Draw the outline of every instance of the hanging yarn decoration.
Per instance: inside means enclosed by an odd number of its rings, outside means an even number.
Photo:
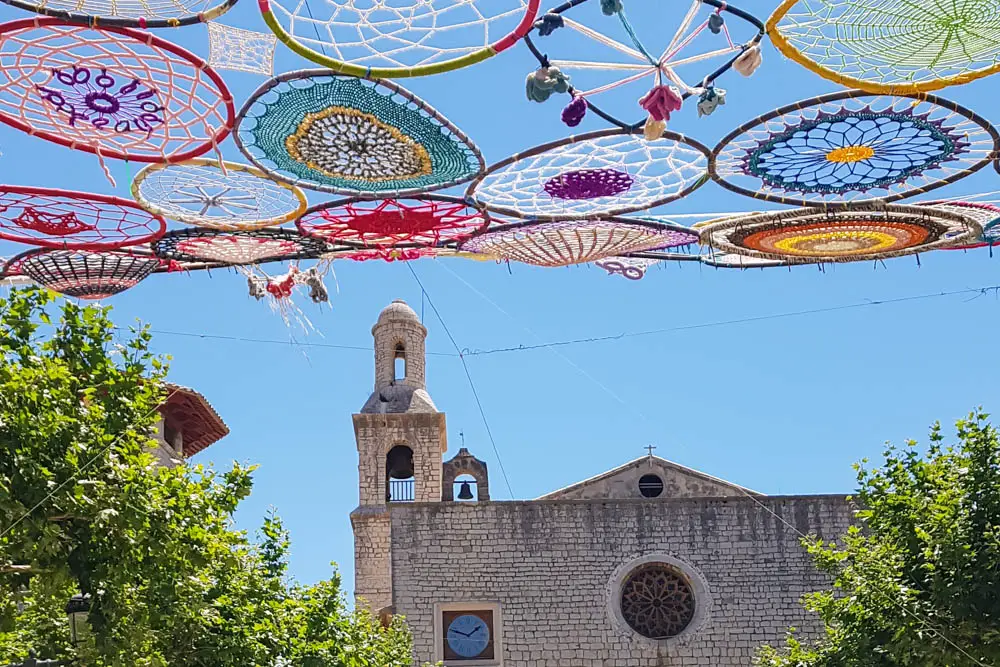
[[[958,104],[925,93],[918,98],[872,95],[858,91],[848,91],[812,98],[776,109],[733,130],[715,149],[711,175],[723,187],[755,198],[787,204],[838,206],[850,202],[878,199],[894,201],[952,183],[986,166],[1000,147],[1000,134],[986,120]]]
[[[706,252],[700,256],[700,260],[703,264],[717,268],[732,268],[745,270],[755,268],[759,269],[781,267],[787,267],[799,264],[811,263],[804,261],[786,261],[749,256],[743,253],[725,252],[712,248],[707,248]]]
[[[663,22],[647,19],[633,25],[619,1],[601,0],[601,8],[613,16],[612,20],[594,20],[594,14],[578,8],[596,0],[576,0],[557,6],[536,23],[534,31],[525,37],[525,42],[541,67],[527,79],[526,90],[529,100],[543,101],[557,91],[572,95],[571,109],[583,108],[577,99],[584,99],[590,111],[618,127],[638,128],[642,122],[634,122],[635,107],[623,104],[652,92],[648,104],[663,106],[664,90],[683,99],[701,95],[705,88],[727,73],[742,56],[753,51],[759,64],[759,49],[755,50],[764,33],[764,25],[750,14],[719,0],[691,0],[680,13],[672,3],[654,5],[652,11],[663,11]],[[662,129],[653,123],[664,123],[669,110],[655,116],[646,129],[649,136],[656,136]],[[545,38],[546,52],[540,51],[535,41]],[[560,29],[554,34],[555,18],[561,18]],[[677,31],[662,31],[664,21]],[[675,110],[676,102],[671,100],[667,109]],[[552,70],[558,72],[558,77],[549,76]]]
[[[0,187],[0,239],[53,249],[106,250],[146,244],[161,237],[166,230],[166,222],[162,217],[145,211],[133,202],[113,196],[45,188],[7,185]]]
[[[732,66],[734,70],[745,77],[749,77],[759,68],[762,63],[762,50],[759,45],[754,45],[745,51],[733,61]]]
[[[699,97],[697,106],[699,118],[700,117],[712,114],[719,106],[726,104],[726,90],[709,85]]]
[[[135,27],[145,29],[168,28],[184,26],[211,21],[225,13],[236,4],[236,0],[225,0],[212,7],[210,0],[39,0],[35,2],[28,0],[1,0],[7,4],[21,9],[74,23],[105,27]]]
[[[332,268],[330,262],[325,261],[304,271],[297,264],[292,264],[286,273],[278,276],[270,276],[258,267],[250,265],[238,266],[236,270],[246,276],[249,296],[258,301],[266,301],[269,307],[281,317],[286,326],[290,327],[293,319],[305,333],[314,330],[313,324],[293,300],[295,289],[300,286],[308,288],[310,300],[316,304],[329,303],[329,292],[324,283],[324,274]]]
[[[998,6],[995,0],[964,0],[960,2],[942,2],[938,0],[909,0],[902,2],[887,0],[784,0],[767,21],[767,30],[773,43],[784,55],[823,77],[840,85],[859,88],[872,93],[904,95],[937,90],[946,86],[966,83],[1000,71],[1000,40],[998,36]]]
[[[783,261],[842,262],[883,259],[922,252],[976,239],[982,231],[981,226],[970,217],[942,209],[871,202],[833,209],[810,208],[736,216],[706,225],[700,229],[702,242],[724,251]]]
[[[211,21],[208,25],[210,53],[208,63],[214,68],[268,75],[273,74],[274,62],[274,55],[277,39],[272,33],[265,34],[238,28]]]
[[[993,245],[1000,240],[997,227],[1000,222],[1000,207],[993,204],[973,201],[934,201],[930,202],[921,202],[919,205],[956,213],[972,219],[984,230],[979,238],[947,246],[943,249],[950,250],[968,250]]]
[[[561,116],[563,122],[570,127],[576,127],[581,123],[586,114],[587,106],[587,102],[585,98],[578,96],[573,99],[563,110]]]
[[[535,28],[540,36],[547,36],[552,34],[555,30],[564,26],[564,22],[561,14],[547,13],[535,24]]]
[[[613,16],[623,10],[623,4],[621,0],[600,0],[601,8],[604,15],[609,16]]]
[[[295,0],[259,0],[257,4],[267,25],[288,48],[309,60],[340,74],[377,79],[421,76],[441,73],[478,63],[510,48],[533,27],[541,0],[462,0],[454,2],[434,2],[427,0],[395,0],[391,2],[371,2],[367,0],[332,0],[312,4]]]
[[[483,170],[485,163],[478,149],[467,137],[430,106],[390,81],[331,75],[326,69],[285,73],[269,81],[256,90],[240,111],[235,137],[239,149],[257,166],[273,178],[305,188],[348,195],[399,196],[449,187],[469,181]]]
[[[467,197],[492,211],[507,215],[542,220],[586,219],[643,210],[681,198],[701,186],[707,180],[708,148],[689,138],[669,131],[660,139],[648,141],[636,130],[601,130],[545,144],[508,158],[492,166],[469,186]]]
[[[635,258],[624,256],[617,256],[593,262],[596,266],[606,271],[609,275],[619,275],[633,281],[642,279],[649,268],[659,262],[659,260]]]
[[[203,229],[183,229],[169,232],[152,245],[153,252],[162,259],[195,262],[215,262],[230,265],[245,265],[299,259],[317,258],[329,251],[329,246],[320,240],[307,237],[295,231],[276,229],[225,232]]]
[[[657,121],[652,116],[648,116],[643,126],[643,136],[648,141],[653,141],[662,137],[666,130],[666,121]]]
[[[229,134],[235,120],[232,98],[222,78],[198,56],[147,32],[115,27],[92,28],[47,17],[13,21],[0,25],[0,59],[5,64],[0,70],[0,122],[57,144],[96,154],[103,165],[106,158],[158,163],[183,161],[215,149]]]
[[[656,121],[664,122],[668,121],[672,112],[680,110],[683,101],[679,91],[670,86],[661,85],[655,87],[639,100],[640,106]]]
[[[544,66],[527,76],[526,82],[526,95],[529,101],[544,102],[554,93],[565,93],[570,89],[569,78],[557,68]]]
[[[123,251],[94,252],[83,250],[32,250],[15,257],[6,264],[0,278],[10,275],[22,275],[51,290],[75,298],[97,300],[118,294],[136,285],[155,271],[160,265],[160,261],[153,257],[136,255]]]

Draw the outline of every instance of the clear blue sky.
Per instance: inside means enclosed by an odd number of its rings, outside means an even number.
[[[879,455],[884,441],[923,438],[934,419],[951,422],[978,404],[997,409],[997,360],[989,343],[1000,319],[996,297],[967,295],[675,331],[558,348],[468,357],[468,363],[516,498],[530,498],[596,474],[641,455],[651,442],[658,455],[769,494],[846,493],[853,488],[852,462]],[[140,317],[157,331],[156,350],[173,355],[171,380],[202,391],[232,428],[231,435],[194,460],[226,467],[233,459],[260,464],[255,490],[238,517],[241,527],[254,528],[269,505],[277,507],[292,533],[294,575],[309,582],[328,575],[328,561],[338,562],[349,591],[353,584],[350,512],[357,503],[357,459],[351,419],[373,389],[373,355],[368,351],[239,342],[165,334],[174,332],[288,341],[288,329],[263,305],[248,297],[244,279],[233,272],[159,275],[111,301],[120,325]],[[662,266],[635,283],[590,267],[550,269],[455,260],[421,260],[413,265],[460,347],[481,349],[681,327],[1000,284],[1000,259],[978,252],[939,252],[887,262],[884,268],[869,263],[760,271],[717,270],[693,264]],[[402,83],[443,112],[477,142],[489,162],[569,133],[559,119],[563,98],[539,106],[524,99],[524,76],[537,66],[527,50],[522,45],[474,68]],[[404,298],[420,313],[422,296],[407,267],[397,263],[338,263],[331,310],[298,299],[320,332],[302,339],[312,343],[370,346],[370,328],[381,308],[395,298]],[[719,84],[728,90],[728,105],[700,120],[691,104],[675,115],[669,126],[712,146],[731,128],[774,107],[837,88],[791,63],[765,42],[764,65],[750,80],[732,74]],[[1,181],[127,195],[128,177],[137,165],[110,164],[120,185],[113,191],[92,155],[70,151],[0,126]],[[470,450],[490,463],[494,499],[510,498],[460,362],[455,356],[432,356],[428,368],[429,392],[448,419],[451,456],[460,445],[460,429]],[[726,192],[710,182],[688,198],[657,210],[677,213],[743,211],[775,207]],[[941,92],[987,116],[995,115],[997,78]],[[1000,189],[1000,177],[990,168],[938,192],[949,197]],[[207,30],[200,26],[157,32],[207,56]],[[264,31],[255,2],[242,0],[223,22]],[[239,105],[264,77],[222,71]],[[447,335],[427,307],[428,351],[453,354]],[[278,71],[312,67],[286,50],[279,49]],[[765,19],[774,3],[753,0],[739,5]],[[231,141],[223,149],[228,160],[242,159]],[[3,20],[28,15],[4,7]],[[580,131],[602,127],[591,116]],[[17,251],[11,244],[1,244],[0,256]],[[328,197],[309,192],[311,204]]]

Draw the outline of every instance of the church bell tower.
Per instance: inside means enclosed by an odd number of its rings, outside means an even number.
[[[427,331],[413,310],[404,301],[396,300],[382,311],[372,329],[375,353],[375,384],[373,392],[358,414],[352,415],[359,458],[359,506],[350,514],[355,538],[355,595],[377,613],[392,606],[389,506],[401,502],[439,502],[442,498],[442,455],[447,449],[445,414],[437,410],[425,388],[426,366],[425,342]]]

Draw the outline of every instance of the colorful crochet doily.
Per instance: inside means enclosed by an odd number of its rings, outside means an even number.
[[[193,262],[214,262],[232,265],[241,265],[298,259],[318,258],[330,250],[329,246],[320,240],[307,237],[293,231],[278,229],[227,232],[196,229],[187,229],[170,232],[152,245],[154,253],[163,259]]]
[[[1000,207],[989,203],[983,203],[971,201],[936,201],[932,202],[921,202],[920,205],[930,206],[936,209],[948,211],[971,218],[984,230],[979,238],[958,244],[947,246],[943,249],[956,250],[963,250],[983,247],[997,243],[1000,239],[998,224],[1000,220]]]
[[[647,141],[640,131],[618,129],[593,132],[542,145],[494,164],[470,185],[466,195],[493,211],[516,217],[544,220],[584,219],[617,215],[643,210],[681,198],[701,186],[707,179],[709,149],[689,138],[669,131],[657,140]]]
[[[822,209],[811,208],[737,216],[707,225],[701,229],[702,242],[726,252],[787,261],[840,262],[880,259],[926,251],[976,238],[982,231],[978,223],[963,215],[930,207],[871,203],[844,208]]]
[[[96,26],[137,27],[142,29],[176,27],[211,21],[226,13],[238,0],[224,0],[213,7],[210,0],[41,0],[34,2],[23,0],[1,0],[6,4],[62,20]]]
[[[962,0],[956,3],[931,0],[784,0],[767,22],[767,31],[773,43],[783,54],[821,76],[842,85],[884,94],[910,94],[935,90],[951,85],[963,83],[1000,71],[1000,9],[995,0]]]
[[[637,251],[686,245],[697,239],[697,234],[680,226],[632,218],[616,218],[607,220],[565,221],[536,223],[524,222],[500,225],[461,244],[461,250],[486,254],[502,259],[549,267],[556,267],[596,261]]]
[[[160,238],[166,230],[166,224],[162,217],[149,213],[130,201],[112,196],[43,188],[8,185],[0,187],[0,239],[49,248],[104,250],[140,245]]]
[[[242,107],[235,137],[238,146],[253,163],[276,178],[309,189],[351,195],[403,196],[447,187],[469,181],[481,173],[485,165],[480,152],[468,138],[432,108],[391,82],[332,75],[325,69],[287,73],[263,84]]]
[[[983,118],[958,104],[926,94],[917,98],[871,95],[858,91],[849,91],[813,98],[777,109],[740,126],[723,139],[713,152],[712,177],[727,189],[759,199],[797,205],[837,205],[854,201],[874,200],[894,201],[949,184],[984,167],[1000,147],[1000,134]]]
[[[445,3],[426,0],[397,0],[391,3],[360,0],[329,0],[323,3],[296,2],[292,0],[259,0],[259,6],[266,23],[285,45],[302,56],[342,74],[370,78],[414,77],[444,72],[475,64],[511,47],[530,29],[539,7],[539,0],[453,0]]]
[[[80,250],[31,250],[14,258],[5,266],[0,278],[9,275],[23,275],[51,290],[72,297],[83,299],[102,299],[122,292],[133,287],[150,275],[161,265],[157,258],[140,256],[123,251],[95,252]]]
[[[295,219],[306,210],[307,202],[304,193],[296,186],[273,180],[265,172],[242,164],[226,162],[224,172],[218,161],[200,158],[181,163],[167,165],[161,164],[149,165],[137,174],[131,186],[132,196],[147,210],[171,219],[193,225],[222,230],[251,230],[281,224]]]
[[[299,231],[308,236],[319,238],[330,243],[376,248],[436,246],[444,242],[464,240],[487,225],[490,221],[483,212],[459,198],[428,194],[410,199],[387,199],[371,200],[353,199],[329,202],[310,208],[296,223]]]
[[[52,18],[22,19],[0,25],[0,121],[19,130],[74,149],[95,153],[100,158],[126,159],[141,162],[174,162],[186,160],[210,151],[228,136],[235,120],[233,101],[224,81],[200,57],[149,33],[127,28],[108,27],[97,29]]]
[[[699,115],[711,113],[721,104],[725,104],[725,90],[713,88],[715,81],[730,70],[740,57],[756,47],[765,32],[760,20],[722,0],[689,0],[687,6],[670,3],[655,5],[637,20],[628,18],[626,2],[600,3],[602,12],[595,11],[597,0],[570,0],[550,10],[536,21],[533,31],[524,37],[526,45],[536,58],[541,69],[529,76],[526,84],[529,99],[539,102],[547,100],[556,89],[569,94],[572,101],[562,113],[563,122],[572,127],[578,125],[588,111],[621,128],[640,127],[643,121],[631,122],[643,109],[636,101],[651,89],[670,86],[676,94],[677,105],[693,96],[698,100]],[[561,59],[554,54],[562,54],[573,59]],[[564,84],[554,85],[564,78]]]

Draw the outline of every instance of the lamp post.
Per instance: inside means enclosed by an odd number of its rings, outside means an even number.
[[[72,645],[77,646],[82,642],[88,631],[87,623],[91,604],[91,599],[89,595],[83,594],[77,594],[72,597],[67,604],[66,611],[68,617],[70,629]]]

